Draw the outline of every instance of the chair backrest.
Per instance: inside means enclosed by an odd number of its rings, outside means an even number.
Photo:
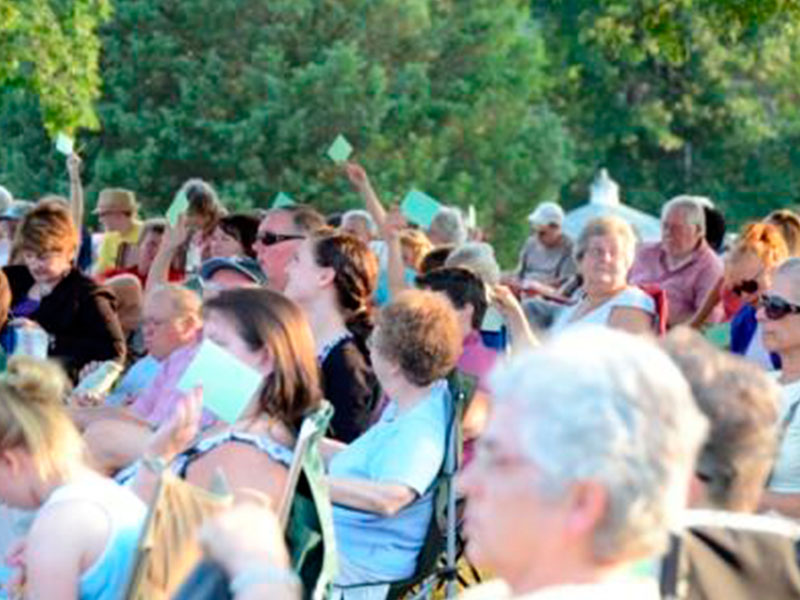
[[[641,284],[637,286],[652,298],[655,304],[656,314],[658,321],[656,331],[660,337],[666,335],[669,316],[669,308],[667,296],[663,289],[656,284]]]
[[[400,598],[406,591],[426,578],[436,570],[438,561],[444,550],[448,535],[456,536],[456,531],[448,531],[448,512],[452,507],[451,496],[454,492],[455,477],[461,464],[463,445],[463,433],[462,424],[463,416],[477,388],[477,378],[456,370],[448,378],[448,385],[450,400],[450,413],[448,417],[445,445],[445,455],[441,469],[432,485],[434,496],[432,517],[422,548],[418,557],[415,573],[408,579],[391,584],[387,599]]]
[[[303,582],[304,598],[323,598],[337,572],[337,558],[333,525],[332,506],[325,477],[325,467],[319,447],[319,442],[327,430],[333,411],[331,404],[325,401],[322,407],[304,419],[298,438],[289,472],[288,484],[279,508],[278,516],[284,528],[292,566]]]
[[[193,485],[177,477],[167,468],[160,473],[157,489],[149,508],[148,515],[138,543],[133,566],[124,597],[128,600],[158,600],[171,597],[202,554],[196,539],[197,530],[208,517],[232,505],[232,496],[224,492],[211,492]],[[227,487],[221,482],[218,487]]]
[[[673,600],[750,600],[757,598],[784,600],[800,598],[800,567],[798,563],[800,547],[800,524],[778,517],[700,510],[689,511],[683,532],[674,537],[671,550],[662,563],[661,589],[663,598]]]

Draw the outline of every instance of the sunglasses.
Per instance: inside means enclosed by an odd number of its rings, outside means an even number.
[[[759,289],[759,282],[755,279],[747,279],[749,280],[744,280],[737,284],[732,286],[731,290],[735,295],[740,296],[743,294],[755,294]]]
[[[260,234],[256,240],[265,246],[272,246],[286,241],[304,239],[305,235],[287,234],[278,234],[267,231]]]
[[[779,320],[790,314],[800,314],[800,306],[793,304],[778,296],[766,295],[762,295],[760,301],[760,305],[764,308],[764,312],[768,320]]]

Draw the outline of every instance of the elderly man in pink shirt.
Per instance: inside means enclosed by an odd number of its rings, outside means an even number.
[[[662,240],[656,243],[642,244],[639,248],[633,265],[629,273],[629,281],[634,284],[658,284],[666,294],[669,307],[668,325],[672,327],[690,320],[723,274],[723,263],[705,241],[705,216],[701,199],[690,196],[678,196],[667,202],[662,211]],[[710,322],[718,322],[722,316],[721,307],[716,307],[710,318]]]
[[[84,437],[98,465],[109,471],[127,465],[139,456],[152,429],[171,416],[181,397],[176,385],[198,351],[202,327],[201,300],[194,292],[178,286],[168,285],[154,291],[145,302],[143,324],[145,344],[149,353],[162,364],[151,385],[136,396],[127,407],[106,407],[79,409],[74,412],[76,422],[85,427]],[[204,415],[205,424],[210,423],[210,416]]]

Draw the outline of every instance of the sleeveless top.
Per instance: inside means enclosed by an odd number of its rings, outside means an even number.
[[[568,307],[559,313],[550,331],[556,333],[578,324],[592,324],[607,325],[612,312],[616,308],[636,308],[656,317],[656,309],[655,302],[652,297],[638,287],[628,286],[602,304],[575,320],[570,321],[581,304],[577,304]]]
[[[88,502],[101,508],[108,518],[110,531],[105,547],[94,563],[81,574],[79,581],[79,600],[117,600],[124,589],[147,511],[146,505],[132,492],[118,485],[109,479],[98,477],[96,481],[84,481],[66,484],[54,490],[39,510],[66,501],[77,501]]]

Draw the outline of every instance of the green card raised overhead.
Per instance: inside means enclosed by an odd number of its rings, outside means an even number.
[[[339,134],[327,152],[328,157],[335,163],[340,164],[348,160],[354,149],[344,136]]]
[[[195,356],[178,383],[178,389],[187,392],[196,387],[201,387],[203,392],[203,408],[209,410],[222,420],[231,424],[237,422],[260,388],[264,378],[263,374],[240,360],[228,351],[206,338],[202,343]]]
[[[67,156],[73,155],[74,147],[74,143],[73,139],[68,136],[63,132],[58,134],[56,141],[56,149],[61,153]]]
[[[177,225],[179,216],[188,209],[188,200],[184,188],[181,188],[175,197],[172,203],[166,213],[166,217],[172,228]]]
[[[287,194],[283,192],[279,192],[275,197],[271,206],[272,209],[296,205],[296,202]]]
[[[429,228],[434,218],[441,208],[441,204],[430,196],[418,190],[413,189],[409,192],[402,201],[400,208],[403,215],[410,221],[425,229]]]

